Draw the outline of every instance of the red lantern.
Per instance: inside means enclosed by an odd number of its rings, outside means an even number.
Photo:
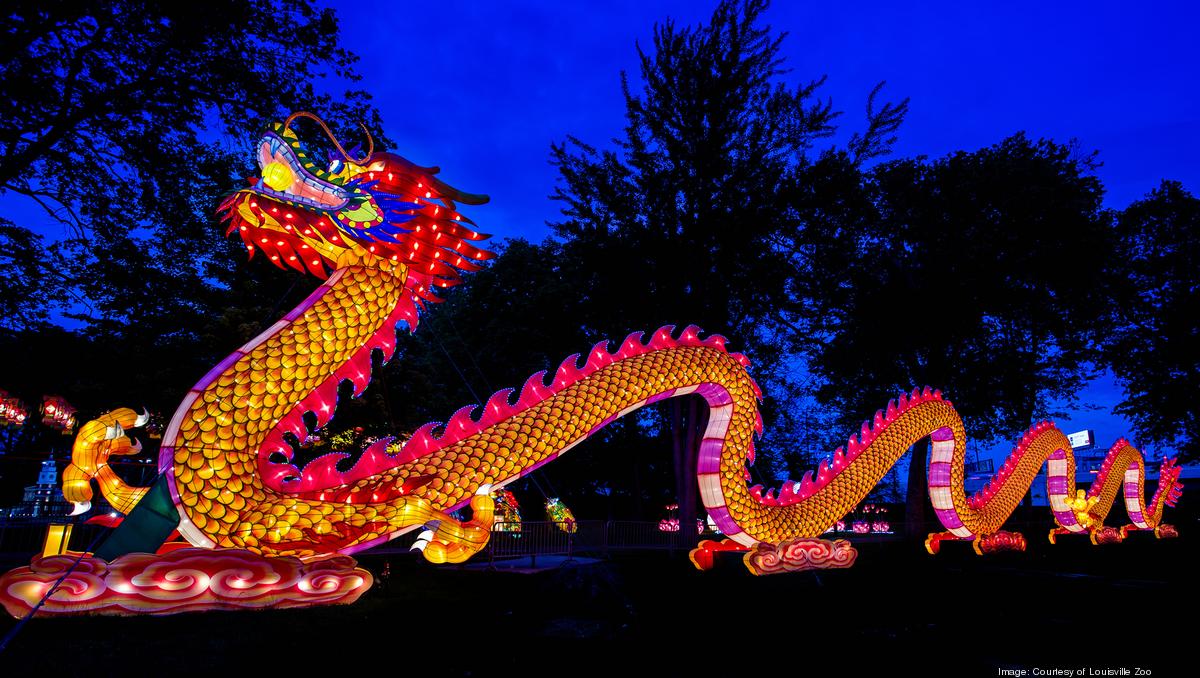
[[[71,435],[75,426],[75,415],[76,409],[60,396],[43,396],[43,403],[41,407],[43,424],[66,435]]]
[[[19,427],[23,425],[28,415],[27,409],[20,399],[9,395],[6,391],[0,390],[0,427]]]

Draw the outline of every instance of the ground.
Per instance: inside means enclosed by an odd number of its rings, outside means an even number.
[[[1200,532],[1182,529],[1182,539],[1158,541],[1148,534],[1135,534],[1124,544],[1096,548],[1077,538],[1053,547],[1030,533],[1030,552],[978,557],[965,544],[948,544],[936,558],[909,539],[860,545],[859,561],[852,569],[754,578],[731,562],[710,573],[695,572],[682,552],[622,553],[592,564],[568,563],[534,574],[432,566],[405,555],[363,557],[362,565],[377,572],[388,559],[393,575],[350,606],[283,611],[188,614],[156,618],[34,619],[0,658],[0,665],[51,675],[244,675],[392,673],[403,675],[664,675],[913,675],[998,676],[1001,668],[1048,669],[1149,669],[1153,676],[1196,675],[1191,644],[1197,589],[1192,546]]]

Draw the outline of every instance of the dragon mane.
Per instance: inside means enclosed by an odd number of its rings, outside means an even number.
[[[251,258],[259,251],[278,267],[290,268],[324,278],[339,265],[333,253],[351,250],[407,267],[406,286],[417,300],[441,302],[433,288],[448,288],[461,282],[460,272],[479,270],[481,262],[493,258],[494,253],[471,244],[491,237],[473,229],[474,222],[457,211],[457,203],[484,204],[489,198],[460,191],[437,179],[438,167],[421,167],[397,155],[383,152],[370,153],[362,162],[353,160],[335,143],[347,160],[335,159],[327,170],[317,165],[301,145],[295,133],[288,126],[295,115],[286,122],[274,124],[260,142],[285,150],[294,170],[309,186],[345,197],[343,204],[324,209],[265,187],[260,177],[250,178],[251,186],[227,196],[217,209],[220,220],[228,225],[226,235],[239,232]],[[364,223],[345,216],[368,202],[375,217]]]

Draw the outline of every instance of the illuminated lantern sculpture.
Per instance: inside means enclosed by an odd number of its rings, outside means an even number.
[[[679,505],[673,502],[665,507],[668,512],[668,517],[661,520],[658,526],[659,531],[664,532],[678,532],[680,529],[680,522],[678,516]]]
[[[6,391],[0,390],[0,426],[17,428],[23,426],[28,416],[28,412],[21,400],[13,396],[10,396]]]
[[[558,497],[547,498],[545,509],[548,520],[557,524],[558,528],[564,532],[573,533],[577,531],[578,527],[573,514]]]
[[[681,522],[678,516],[679,505],[675,502],[665,507],[668,512],[668,517],[662,520],[658,524],[659,531],[675,533],[680,531],[681,527]],[[716,534],[720,534],[720,530],[710,515],[705,519],[697,519],[696,524],[697,534],[703,534],[706,529]]]
[[[522,520],[519,508],[519,503],[511,491],[506,489],[495,490],[492,495],[495,505],[495,512],[497,517],[494,527],[494,531],[519,533],[522,529]]]
[[[59,431],[65,435],[69,435],[73,432],[75,425],[75,419],[74,415],[76,411],[65,399],[59,396],[43,396],[43,402],[41,408],[43,425]]]
[[[929,496],[945,531],[927,540],[932,552],[945,540],[964,540],[994,551],[1025,542],[1001,529],[1044,464],[1049,470],[1052,512],[1062,531],[1087,533],[1063,500],[1074,491],[1074,462],[1066,436],[1048,422],[1033,427],[983,493],[967,498],[963,485],[967,433],[952,404],[931,388],[899,395],[811,473],[773,489],[747,485],[762,424],[758,404],[761,392],[747,371],[749,359],[726,350],[724,338],[691,326],[631,334],[615,345],[605,341],[549,370],[419,429],[397,449],[387,437],[374,441],[353,460],[335,451],[300,465],[294,447],[333,418],[343,384],[357,397],[370,383],[374,355],[392,358],[398,325],[415,331],[423,307],[494,255],[477,245],[485,238],[458,206],[485,203],[487,197],[461,192],[436,178],[438,171],[387,153],[349,154],[316,116],[300,112],[268,128],[255,151],[263,175],[221,201],[219,215],[252,255],[321,280],[308,299],[214,366],[187,392],[162,436],[158,481],[87,564],[90,572],[112,571],[137,549],[145,550],[146,525],[156,524],[163,537],[173,528],[194,546],[218,550],[211,558],[317,563],[334,554],[352,554],[417,531],[416,547],[432,562],[461,562],[485,547],[494,521],[494,492],[552,462],[617,419],[652,403],[691,394],[709,406],[696,469],[702,505],[727,540],[702,542],[690,559],[705,568],[719,552],[737,552],[755,575],[851,565],[857,554],[848,542],[819,536],[866,498],[893,465],[919,441],[932,439]],[[1179,492],[1166,464],[1155,497],[1142,503],[1143,459],[1124,442],[1109,452],[1110,472],[1092,489],[1101,499],[1090,512],[1101,520],[1121,490],[1133,527],[1170,537],[1161,515]],[[33,589],[16,582],[40,581],[58,571],[57,562],[35,561],[0,578],[0,598],[13,612]],[[328,135],[339,156],[326,165],[309,156],[292,125],[310,119]],[[205,591],[196,600],[220,607],[225,591]],[[52,608],[63,613],[88,609],[82,599],[74,609],[68,595]],[[139,599],[133,609],[122,602],[109,609],[151,611],[155,602]],[[473,518],[462,522],[449,514],[470,505]]]
[[[1098,522],[1091,512],[1100,499],[1096,496],[1088,497],[1083,489],[1078,489],[1074,498],[1068,498],[1063,501],[1072,511],[1078,524],[1085,529],[1093,527]]]

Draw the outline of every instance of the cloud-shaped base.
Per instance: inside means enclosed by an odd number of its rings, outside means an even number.
[[[267,557],[244,550],[187,548],[160,555],[135,553],[119,557],[110,563],[94,557],[84,557],[39,610],[37,616],[95,614],[118,615],[150,614],[163,615],[202,610],[280,608],[352,603],[374,583],[370,573],[357,567],[353,558],[340,555],[317,561],[305,562],[293,557]],[[73,565],[77,556],[54,556],[34,559],[30,565],[13,570],[0,577],[0,602],[13,617],[23,617]]]

